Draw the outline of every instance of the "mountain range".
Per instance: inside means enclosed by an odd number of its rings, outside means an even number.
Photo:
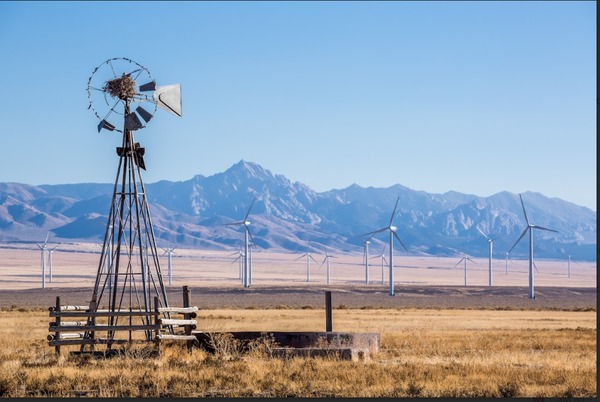
[[[494,238],[494,258],[503,258],[526,227],[518,194],[503,191],[488,197],[483,197],[451,191],[441,195],[413,190],[399,184],[386,188],[362,187],[355,184],[345,188],[318,193],[300,182],[293,182],[282,175],[274,174],[255,163],[242,160],[223,172],[209,176],[197,175],[189,180],[174,182],[165,180],[145,185],[158,247],[176,246],[206,249],[237,250],[242,244],[244,231],[238,226],[228,226],[224,224],[243,219],[252,200],[256,199],[248,219],[253,240],[259,250],[300,253],[308,251],[319,253],[351,252],[362,253],[365,238],[362,234],[387,226],[395,203],[399,200],[394,222],[398,234],[408,251],[396,245],[397,254],[445,256],[459,256],[463,253],[475,257],[488,257],[488,241],[476,228]],[[53,242],[102,242],[114,184],[91,183],[32,186],[18,183],[0,183],[0,242],[43,242],[49,231]],[[556,198],[550,198],[538,193],[526,192],[522,194],[530,222],[559,232],[534,231],[534,253],[537,258],[566,259],[569,254],[574,261],[596,261],[596,211]],[[380,233],[371,239],[371,253],[380,253],[387,242],[387,233]],[[510,258],[526,258],[528,254],[527,236],[511,251]]]

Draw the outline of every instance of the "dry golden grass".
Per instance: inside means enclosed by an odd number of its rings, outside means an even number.
[[[141,358],[142,352],[133,350],[126,356],[102,359],[71,356],[67,353],[57,357],[45,340],[50,319],[46,311],[0,311],[0,397],[46,396],[59,397],[89,396],[112,397],[202,396],[301,397],[418,397],[510,396],[531,397],[596,397],[596,312],[431,310],[334,310],[334,331],[381,332],[381,351],[367,362],[353,362],[330,359],[295,358],[287,360],[269,357],[268,342],[256,345],[250,354],[240,354],[233,351],[212,355],[198,348],[188,352],[183,345],[164,345],[160,358]],[[199,328],[208,331],[322,331],[324,327],[324,310],[241,310],[206,310],[199,313]]]

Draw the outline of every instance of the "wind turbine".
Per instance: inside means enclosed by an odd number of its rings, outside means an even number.
[[[527,216],[521,194],[519,194],[520,200],[522,207],[527,226],[522,233],[515,243],[508,252],[510,253],[519,242],[523,238],[527,231],[529,231],[529,299],[535,299],[534,290],[534,283],[533,270],[534,266],[533,255],[533,229],[537,229],[549,231],[558,233],[558,231],[550,229],[537,225],[531,224]]]
[[[387,262],[385,258],[385,250],[387,245],[384,245],[382,252],[380,255],[377,255],[370,258],[381,258],[381,284],[384,284],[384,263],[387,264]]]
[[[173,254],[176,247],[171,248],[167,247],[168,248],[163,248],[164,251],[163,256],[167,253],[168,261],[168,284],[172,286],[172,254]]]
[[[455,264],[453,268],[454,268],[464,261],[464,286],[467,286],[467,260],[472,262],[475,263],[475,261],[474,261],[468,257],[463,252],[463,257]]]
[[[310,260],[312,259],[315,263],[317,262],[308,251],[307,252],[296,259],[294,260],[296,261],[301,259],[304,257],[306,257],[307,267],[307,277],[306,282],[309,282],[310,280]]]
[[[372,236],[363,241],[364,243],[364,251],[363,255],[365,267],[365,283],[369,285],[369,246]]]
[[[571,258],[570,251],[572,246],[570,246],[568,251],[567,254],[567,262],[568,278],[572,277],[571,276],[571,262],[577,263],[578,262]]]
[[[239,251],[231,254],[228,256],[238,255],[238,257],[233,260],[232,263],[236,261],[239,261],[239,278],[237,279],[242,279],[243,262],[243,258],[242,258],[244,255],[241,249]]]
[[[52,253],[58,248],[61,243],[59,243],[59,244],[52,248],[47,251],[48,253],[49,271],[49,283],[52,283]]]
[[[493,286],[492,285],[492,257],[493,241],[499,237],[501,236],[497,236],[493,239],[486,235],[478,226],[477,229],[488,241],[489,249],[489,287]]]
[[[49,236],[49,232],[48,232],[45,240],[42,246],[38,243],[35,244],[40,248],[41,252],[41,263],[42,289],[46,288],[45,287],[46,271],[46,261],[47,243]]]
[[[403,247],[404,249],[408,251],[403,243],[396,233],[396,228],[393,224],[393,220],[397,207],[399,201],[399,197],[398,197],[393,211],[389,222],[388,226],[365,234],[362,236],[373,235],[385,231],[389,231],[389,248],[390,246],[389,255],[389,295],[394,296],[394,283],[393,260],[393,241],[395,237]]]
[[[325,257],[319,268],[323,266],[324,263],[326,263],[326,283],[329,284],[330,284],[330,258],[336,258],[333,256],[328,254],[327,250],[325,250]]]
[[[244,287],[249,287],[250,285],[249,277],[251,277],[251,273],[249,273],[250,267],[248,261],[249,251],[248,253],[249,245],[249,238],[253,237],[250,235],[249,227],[250,223],[247,219],[249,215],[251,209],[256,199],[254,198],[243,220],[226,224],[229,225],[243,225],[245,234],[244,239],[244,251],[242,281]]]

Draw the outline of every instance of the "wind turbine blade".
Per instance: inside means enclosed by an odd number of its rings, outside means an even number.
[[[472,262],[475,263],[476,263],[476,262],[469,258],[466,258],[467,260]]]
[[[247,232],[252,243],[255,245],[255,243],[250,231],[246,225],[244,225]]]
[[[307,255],[305,254],[302,255],[296,259],[294,260],[296,261],[301,259],[305,257]]]
[[[48,232],[44,243],[44,247],[46,245],[49,238],[49,232]]]
[[[479,232],[485,237],[489,240],[491,240],[488,235],[487,236],[484,232],[479,229],[479,227],[476,227]]]
[[[320,265],[319,268],[321,268],[323,266],[327,259],[327,258],[326,256]]]
[[[512,251],[517,244],[524,236],[529,228],[528,226],[522,233],[518,239],[511,248],[508,252],[509,254]]]
[[[246,221],[249,215],[251,209],[256,200],[256,197],[255,197],[252,202],[249,208],[248,209],[246,214],[244,218],[244,221]]]
[[[526,212],[522,198],[522,196],[523,195],[519,194],[520,200],[524,214],[526,222],[529,227],[530,225]]]
[[[381,255],[385,255],[385,251],[387,246],[387,243],[385,244],[384,245]]]
[[[392,226],[393,219],[396,211],[399,200],[399,197],[398,197],[394,208],[390,219],[389,226]]]
[[[454,268],[460,264],[464,259],[465,258],[460,258],[462,259],[458,261],[453,267]]]
[[[310,255],[308,255],[310,259],[311,259],[315,262],[317,262],[313,257],[313,256],[309,254]]]
[[[372,232],[367,233],[361,236],[367,236],[365,235],[373,234],[373,235],[387,230],[390,228],[386,227],[384,228],[382,228]],[[371,237],[373,237],[372,235]]]
[[[408,250],[399,237],[396,233],[397,232],[392,232],[394,236],[403,247],[407,252]]]
[[[537,229],[545,230],[548,231],[558,233],[558,231],[551,229],[550,229],[536,225],[532,225],[531,227]]]
[[[501,235],[499,235],[490,240],[492,241],[492,242],[496,240],[501,237],[503,236]]]
[[[240,225],[244,224],[244,221],[235,221],[237,222],[233,222],[225,224],[223,224],[227,226],[232,225]]]
[[[539,271],[534,261],[532,261],[533,265],[534,268],[537,273],[539,273]]]
[[[383,258],[383,262],[384,260],[385,265],[388,265],[388,262],[384,256]]]

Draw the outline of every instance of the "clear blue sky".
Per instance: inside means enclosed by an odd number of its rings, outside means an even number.
[[[0,140],[0,182],[39,184],[94,182],[113,183],[117,165],[115,150],[121,140],[118,134],[96,130],[98,120],[88,108],[86,83],[94,68],[111,57],[127,57],[147,67],[159,85],[182,83],[183,117],[179,119],[159,109],[147,128],[136,133],[136,138],[146,149],[146,182],[188,180],[197,174],[214,175],[244,158],[320,192],[352,185],[386,187],[396,184],[437,194],[452,190],[486,197],[504,190],[515,192],[533,191],[596,209],[596,2],[490,2],[188,2],[12,2],[0,1],[0,74],[2,81]]]

